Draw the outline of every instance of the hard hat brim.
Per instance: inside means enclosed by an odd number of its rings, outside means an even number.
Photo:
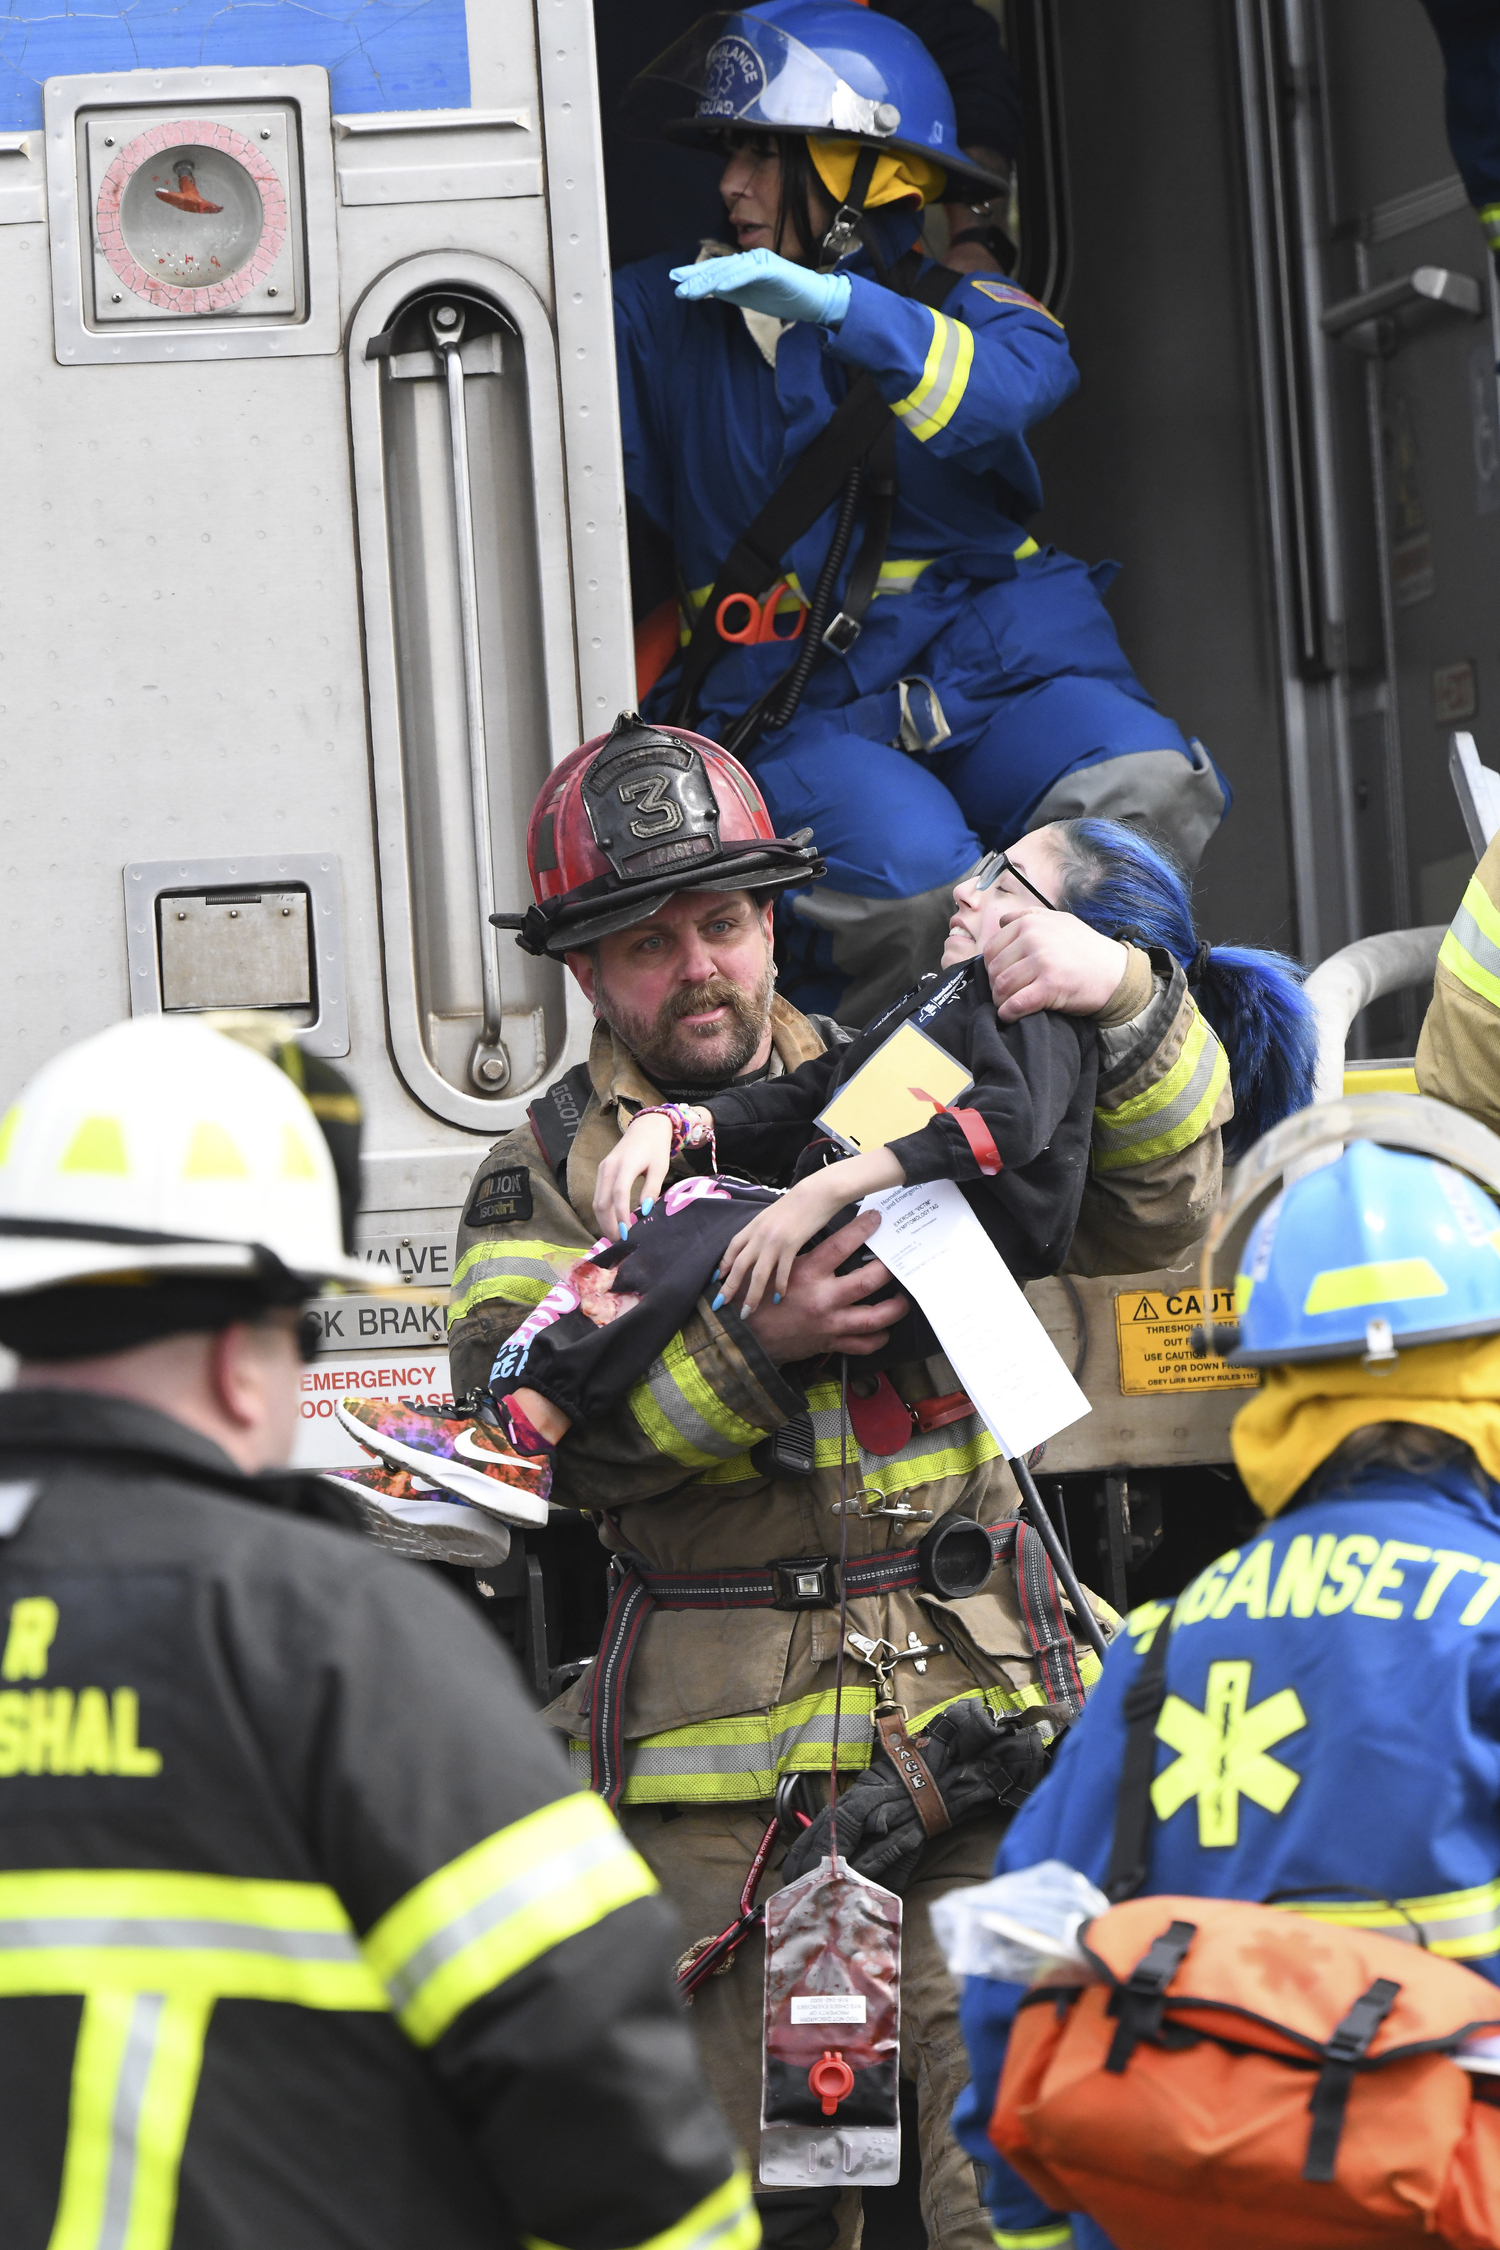
[[[561,928],[549,941],[547,950],[555,958],[645,920],[671,897],[689,891],[770,892],[808,881],[807,871],[752,874],[736,879],[732,869],[719,869],[713,874],[691,881],[676,880],[663,884],[660,889],[616,905]]]
[[[1367,1347],[1363,1333],[1359,1337],[1300,1347],[1253,1349],[1236,1347],[1225,1356],[1231,1366],[1255,1369],[1362,1357]],[[1432,1345],[1473,1339],[1500,1332],[1500,1318],[1488,1318],[1466,1323],[1412,1333],[1393,1333],[1392,1344],[1398,1354]],[[1381,1307],[1363,1308],[1378,1317]]]
[[[526,915],[498,914],[490,917],[495,926],[514,930],[522,950],[556,959],[643,921],[673,896],[690,891],[769,892],[814,882],[825,873],[825,863],[818,853],[789,840],[769,839],[727,848],[712,859],[699,862],[700,873],[670,871],[624,883],[612,875],[531,908]]]
[[[65,1284],[109,1281],[124,1274],[252,1279],[266,1269],[264,1259],[248,1244],[206,1242],[132,1244],[90,1240],[71,1233],[54,1236],[32,1232],[20,1237],[0,1235],[0,1296],[20,1296]],[[316,1271],[292,1273],[290,1279],[305,1285],[308,1295],[317,1294],[333,1282],[366,1294],[385,1294],[403,1285],[378,1278],[378,1272],[355,1258],[342,1257],[321,1261]]]
[[[944,171],[950,184],[982,187],[988,197],[1008,192],[1009,183],[958,153],[939,152],[899,136],[880,136],[840,130],[836,137],[873,148],[881,153],[910,155]],[[721,149],[726,123],[692,117],[664,121],[657,129],[660,136],[678,145],[715,152]],[[743,129],[793,137],[809,134],[828,135],[833,129],[826,124],[754,126]]]

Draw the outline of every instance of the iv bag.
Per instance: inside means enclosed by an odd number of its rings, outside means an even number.
[[[766,1906],[763,2079],[759,2179],[764,2187],[791,2188],[813,2184],[894,2185],[900,2172],[898,2081],[901,1899],[840,1862],[836,1874],[828,1860],[772,1896]]]

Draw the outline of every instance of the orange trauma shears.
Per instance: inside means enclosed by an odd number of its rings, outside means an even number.
[[[807,605],[799,600],[792,631],[777,631],[777,610],[782,597],[791,591],[788,579],[781,579],[759,600],[747,592],[731,592],[721,599],[715,612],[715,624],[719,637],[726,642],[739,645],[757,645],[772,641],[791,642],[801,638],[807,613]]]

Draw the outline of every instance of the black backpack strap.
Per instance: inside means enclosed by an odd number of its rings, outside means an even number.
[[[1114,1992],[1108,2011],[1118,2022],[1104,2068],[1110,2074],[1123,2074],[1136,2047],[1143,2038],[1172,2048],[1197,2044],[1198,2035],[1180,2027],[1164,2028],[1165,1991],[1189,1950],[1198,1926],[1190,1922],[1174,1920],[1154,1941],[1125,1984]]]
[[[1149,1651],[1124,1700],[1127,1737],[1117,1797],[1113,1842],[1103,1890],[1112,1905],[1134,1897],[1144,1884],[1148,1870],[1157,1723],[1166,1695],[1166,1675],[1172,1620],[1169,1616],[1158,1626]]]
[[[893,418],[872,376],[864,373],[855,380],[831,418],[730,551],[693,626],[671,714],[671,723],[685,724],[694,708],[697,692],[709,668],[725,647],[715,621],[722,600],[731,593],[763,594],[777,578],[783,556],[839,496],[849,471],[860,461]]]
[[[527,1115],[537,1140],[559,1186],[563,1185],[568,1158],[593,1089],[589,1066],[586,1061],[575,1066],[554,1083],[528,1110]]]
[[[840,612],[823,636],[826,645],[843,654],[852,646],[876,589],[888,541],[896,491],[894,417],[869,373],[857,377],[837,410],[729,553],[694,624],[672,708],[671,724],[689,724],[705,674],[724,648],[715,624],[720,604],[729,593],[762,594],[776,581],[785,554],[839,495],[849,470],[863,460],[868,507],[865,532]],[[925,259],[918,249],[906,251],[883,278],[892,291],[939,311],[966,276]]]
[[[1359,1998],[1335,2030],[1324,2049],[1325,2059],[1309,2105],[1314,2122],[1302,2177],[1313,2182],[1328,2182],[1334,2179],[1338,2145],[1355,2073],[1378,2029],[1387,2017],[1402,1986],[1388,1979],[1377,1979]]]
[[[824,630],[823,642],[838,654],[845,655],[858,639],[865,614],[876,592],[887,549],[896,494],[895,453],[896,424],[892,418],[873,443],[865,462],[864,489],[867,499],[865,529],[847,585],[842,608]]]

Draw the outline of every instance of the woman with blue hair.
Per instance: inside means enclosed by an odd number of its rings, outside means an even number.
[[[1203,1016],[1225,1048],[1235,1111],[1224,1133],[1224,1154],[1235,1163],[1263,1132],[1313,1099],[1317,1042],[1313,1010],[1302,988],[1303,969],[1286,956],[1271,950],[1201,943],[1195,931],[1189,884],[1179,864],[1165,848],[1122,822],[1098,819],[1060,821],[1031,835],[1013,858],[1040,852],[1056,865],[1058,903],[1097,932],[1152,954],[1160,967],[1172,962],[1185,976]],[[998,944],[986,952],[992,968],[1004,949]],[[960,900],[971,885],[964,882],[954,894]]]

